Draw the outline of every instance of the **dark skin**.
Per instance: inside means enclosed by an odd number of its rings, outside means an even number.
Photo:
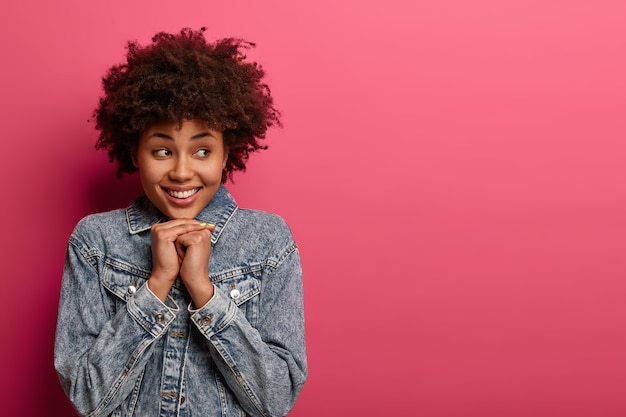
[[[193,219],[211,200],[219,188],[228,153],[224,145],[221,132],[211,130],[202,120],[184,120],[180,124],[167,122],[154,124],[142,134],[133,157],[135,165],[139,171],[145,193],[155,206],[171,220],[153,225],[151,231],[152,256],[153,260],[152,271],[147,287],[164,303],[175,280],[180,276],[197,309],[203,306],[213,297],[214,291],[207,269],[211,252],[211,234],[216,226]]]
[[[152,273],[148,281],[148,286],[153,293],[164,302],[172,286],[179,274],[196,307],[204,306],[213,296],[214,288],[208,275],[207,268],[210,256],[211,242],[211,234],[215,226],[189,219],[176,219],[163,223],[159,223],[152,226],[151,232],[153,263]]]

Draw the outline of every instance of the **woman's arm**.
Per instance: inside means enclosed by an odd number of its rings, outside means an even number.
[[[155,341],[163,335],[175,317],[176,309],[167,307],[143,284],[133,292],[131,287],[124,307],[113,313],[106,291],[101,284],[99,273],[102,256],[95,250],[86,248],[74,235],[70,240],[66,257],[59,306],[54,355],[55,366],[64,390],[76,408],[82,415],[99,416],[109,415],[130,394],[144,369]]]
[[[208,341],[209,349],[218,369],[246,412],[253,416],[285,416],[293,406],[307,377],[307,366],[305,346],[302,276],[300,259],[297,247],[293,243],[280,254],[277,262],[267,267],[261,280],[259,320],[257,328],[252,327],[235,303],[225,294],[216,288],[215,295],[211,301],[192,315],[191,319]]]

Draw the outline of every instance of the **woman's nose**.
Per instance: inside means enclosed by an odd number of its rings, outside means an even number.
[[[173,166],[169,173],[170,179],[178,181],[184,181],[189,179],[193,177],[193,172],[190,161],[184,157],[178,157],[175,161]]]

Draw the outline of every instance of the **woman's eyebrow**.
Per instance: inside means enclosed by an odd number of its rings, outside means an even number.
[[[152,134],[147,138],[149,139],[154,137],[159,138],[170,140],[175,140],[171,136],[165,133],[157,132],[156,132]]]
[[[175,139],[171,136],[165,133],[161,132],[155,132],[148,137],[148,139],[155,137],[155,138],[159,138],[169,140],[173,140]],[[192,136],[190,139],[193,140],[201,139],[207,137],[216,138],[214,135],[209,132],[202,132]]]
[[[207,137],[215,138],[215,136],[209,132],[202,132],[192,136],[190,139],[192,140],[199,139]]]

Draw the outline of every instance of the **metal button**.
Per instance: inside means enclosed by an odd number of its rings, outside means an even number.
[[[133,285],[131,285],[127,287],[127,294],[131,295],[135,293],[136,291],[136,287]]]
[[[203,317],[200,321],[200,324],[204,326],[208,325],[212,322],[213,316],[213,315]]]
[[[165,318],[164,314],[160,313],[158,313],[154,315],[155,320],[159,323],[163,323],[165,322]]]
[[[183,404],[184,403],[186,399],[184,395],[181,395],[180,398],[180,404]]]
[[[240,291],[237,289],[235,284],[231,284],[231,286],[230,297],[235,300],[239,298],[241,295]]]

